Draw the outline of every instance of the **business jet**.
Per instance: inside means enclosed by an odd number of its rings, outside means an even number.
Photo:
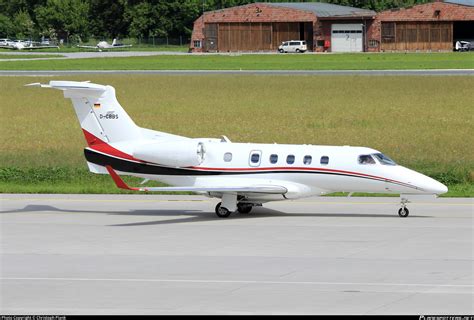
[[[77,45],[78,48],[95,49],[101,52],[103,50],[119,49],[122,48],[132,47],[132,45],[128,45],[122,44],[117,43],[117,39],[113,39],[113,40],[112,44],[110,44],[106,41],[101,41],[95,46],[83,46]]]
[[[221,199],[215,209],[217,216],[223,218],[229,217],[232,212],[249,213],[254,207],[270,201],[289,200],[338,192],[388,193],[400,195],[399,217],[406,217],[410,214],[407,205],[411,196],[420,195],[436,196],[447,192],[447,187],[434,179],[399,165],[379,151],[365,147],[309,145],[233,143],[225,136],[218,138],[191,138],[138,127],[117,101],[113,86],[73,81],[50,81],[49,84],[32,83],[28,85],[62,90],[65,98],[71,99],[88,145],[84,151],[89,170],[94,173],[110,175],[118,188],[146,192],[169,191],[190,191]],[[171,185],[170,187],[131,187],[122,180],[120,175],[138,176],[146,181],[155,180]]]

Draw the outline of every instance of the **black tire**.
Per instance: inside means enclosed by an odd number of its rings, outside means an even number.
[[[279,51],[278,49],[279,53],[283,53],[284,52],[283,49],[279,49]]]
[[[226,218],[230,216],[231,212],[227,208],[223,207],[221,207],[221,202],[216,205],[215,210],[216,215],[220,218]]]
[[[242,214],[247,214],[251,212],[253,206],[251,204],[243,203],[239,203],[237,206],[237,211]]]
[[[404,207],[406,208],[400,208],[398,212],[398,214],[399,216],[404,218],[408,216],[409,215],[409,211],[408,208]]]
[[[300,53],[301,52],[300,49],[296,49],[296,53]]]

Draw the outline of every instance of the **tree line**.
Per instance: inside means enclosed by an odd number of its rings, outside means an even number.
[[[275,0],[271,1],[256,0],[0,0],[0,37],[6,37],[22,39],[44,37],[52,39],[66,39],[70,42],[76,42],[87,41],[90,37],[97,38],[137,38],[190,36],[193,28],[193,23],[203,12],[256,2],[310,2],[308,1]],[[416,4],[430,2],[430,0],[319,0],[325,2],[381,11],[390,8],[410,6]]]

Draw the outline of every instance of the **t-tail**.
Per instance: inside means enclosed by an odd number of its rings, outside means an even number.
[[[106,86],[87,82],[65,81],[52,81],[48,84],[43,84],[35,83],[27,86],[37,86],[62,90],[65,98],[71,99],[80,124],[88,144],[90,146],[101,141],[108,143],[114,143],[141,138],[141,130],[124,110],[117,100],[115,94],[115,89],[111,86]]]
[[[52,81],[47,84],[34,83],[26,86],[37,86],[62,90],[65,98],[71,99],[75,111],[86,140],[89,147],[98,150],[122,149],[121,151],[127,153],[132,151],[120,147],[130,145],[128,142],[142,138],[144,133],[142,128],[138,127],[118,102],[115,95],[115,89],[111,86],[106,86],[87,82],[65,81]],[[97,173],[107,173],[106,168],[101,168],[88,163],[90,171]]]

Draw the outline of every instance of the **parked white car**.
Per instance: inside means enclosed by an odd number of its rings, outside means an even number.
[[[282,53],[294,52],[299,53],[303,53],[307,51],[307,46],[306,41],[298,40],[289,40],[291,41],[286,41],[281,44],[278,49],[279,52]]]
[[[3,39],[0,39],[0,46],[9,46],[13,44],[13,41],[9,39],[5,38],[1,38]]]

